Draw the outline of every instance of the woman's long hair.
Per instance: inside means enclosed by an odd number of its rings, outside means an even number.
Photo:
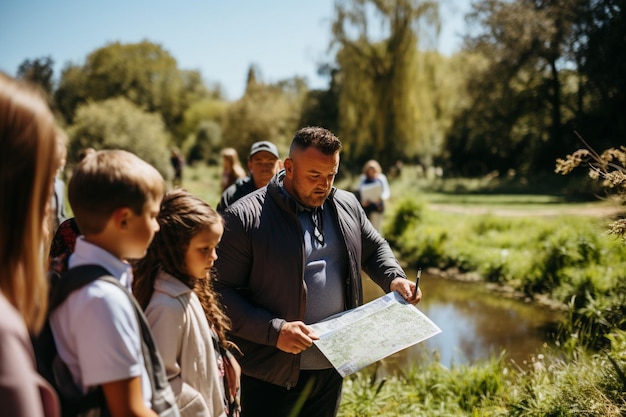
[[[2,223],[0,233],[0,290],[10,303],[20,312],[29,331],[36,334],[44,320],[47,308],[48,286],[45,272],[50,233],[48,229],[49,204],[55,175],[62,162],[58,142],[62,140],[56,129],[53,116],[40,90],[26,82],[15,80],[0,72],[0,218]]]
[[[213,288],[212,283],[216,276],[215,269],[211,269],[211,276],[206,279],[197,279],[187,274],[185,262],[187,249],[192,238],[201,231],[223,221],[220,215],[209,205],[198,197],[182,189],[175,189],[165,194],[162,202],[160,212],[157,218],[160,228],[148,249],[146,256],[134,263],[134,276],[133,291],[140,305],[145,309],[148,305],[154,291],[154,285],[158,271],[161,269],[178,279],[193,290],[198,297],[203,308],[207,319],[217,334],[222,345],[227,348],[235,347],[233,343],[227,340],[226,334],[230,329],[231,324],[224,312],[219,298]]]

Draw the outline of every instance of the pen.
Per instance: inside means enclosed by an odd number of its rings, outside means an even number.
[[[421,268],[417,270],[416,285],[413,293],[413,297],[414,299],[417,294],[417,292],[419,287],[421,275]]]

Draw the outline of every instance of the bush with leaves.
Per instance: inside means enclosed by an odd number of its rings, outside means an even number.
[[[168,180],[171,176],[171,171],[168,146],[169,138],[160,115],[148,113],[139,108],[127,99],[119,97],[99,102],[93,102],[80,106],[77,110],[74,122],[68,129],[70,140],[68,158],[70,163],[75,162],[83,149],[90,147],[97,149],[122,149],[132,152],[152,165]]]

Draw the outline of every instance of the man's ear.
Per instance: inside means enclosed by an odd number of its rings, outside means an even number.
[[[292,159],[288,157],[287,159],[286,157],[283,163],[284,168],[287,174],[291,175],[293,170],[293,163]]]
[[[116,227],[121,229],[125,229],[132,214],[131,209],[127,207],[123,207],[118,209],[114,212],[113,217],[114,223]]]

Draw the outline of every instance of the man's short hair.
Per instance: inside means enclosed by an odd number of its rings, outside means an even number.
[[[260,141],[252,144],[250,150],[249,157],[251,157],[258,152],[264,151],[268,152],[272,154],[277,158],[279,158],[278,148],[272,143],[268,141]]]
[[[300,150],[305,150],[312,146],[326,155],[332,155],[341,150],[342,146],[341,141],[330,131],[321,127],[305,127],[296,132],[293,138],[290,149],[290,154],[296,148]]]
[[[165,182],[162,176],[154,167],[130,152],[122,150],[101,150],[87,155],[78,165],[74,171],[68,186],[68,198],[81,233],[86,234],[96,234],[102,231],[115,211],[124,207],[129,207],[137,216],[143,212],[145,204],[151,199],[161,199],[165,191]]]

